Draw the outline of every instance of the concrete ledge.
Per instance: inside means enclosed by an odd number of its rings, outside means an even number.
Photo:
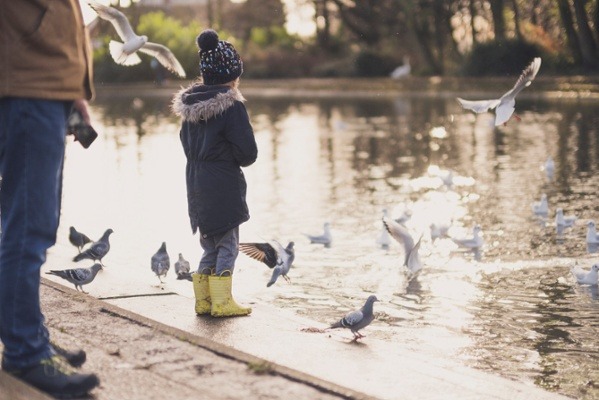
[[[278,364],[253,355],[221,344],[217,342],[159,322],[141,315],[124,309],[120,307],[81,293],[42,277],[42,285],[75,297],[79,300],[98,307],[104,312],[140,325],[147,326],[178,339],[195,345],[220,356],[247,364],[262,365],[268,365],[269,373],[275,374],[290,380],[310,386],[322,392],[331,394],[346,399],[367,400],[376,398],[305,373]]]
[[[0,400],[49,400],[54,399],[30,386],[8,374],[0,370]]]

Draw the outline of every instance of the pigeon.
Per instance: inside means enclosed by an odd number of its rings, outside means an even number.
[[[176,275],[178,280],[187,280],[192,281],[190,270],[190,264],[182,255],[182,253],[179,253],[179,256],[178,261],[175,262],[174,266]]]
[[[147,36],[143,35],[139,36],[133,30],[126,16],[118,10],[112,7],[104,5],[92,0],[87,2],[91,8],[95,10],[100,18],[109,21],[114,27],[118,35],[124,43],[112,40],[109,42],[109,48],[111,55],[116,63],[121,65],[128,66],[139,64],[141,60],[136,52],[139,51],[154,57],[166,68],[173,72],[182,78],[186,76],[184,69],[171,51],[166,47],[160,44],[149,42]]]
[[[89,237],[82,233],[77,231],[72,225],[69,229],[69,240],[71,244],[78,248],[79,253],[81,253],[81,251],[84,245],[91,242],[91,240]]]
[[[84,259],[90,259],[94,261],[99,261],[104,266],[102,262],[103,257],[107,254],[110,249],[109,237],[113,232],[113,230],[109,228],[104,233],[101,238],[97,241],[92,243],[90,247],[80,253],[73,258],[73,261],[77,262]]]
[[[326,247],[330,247],[330,246],[332,242],[332,236],[330,230],[330,223],[325,221],[324,226],[324,232],[322,235],[318,235],[304,234],[309,239],[311,244],[322,244]]]
[[[599,264],[592,265],[591,270],[587,271],[583,269],[577,264],[569,270],[575,278],[579,284],[592,285],[598,285],[598,280]]]
[[[361,309],[350,312],[337,322],[330,325],[329,329],[342,328],[348,328],[353,333],[354,337],[352,341],[356,341],[359,339],[365,337],[358,331],[369,325],[374,320],[373,307],[373,303],[379,300],[375,295],[370,295]]]
[[[166,243],[162,241],[162,244],[158,251],[151,257],[151,268],[152,270],[160,280],[160,283],[163,283],[162,276],[166,277],[167,273],[170,268],[170,259],[166,249]]]
[[[593,220],[589,220],[587,223],[586,243],[591,244],[599,244],[599,238],[597,235],[595,222]]]
[[[390,238],[389,233],[385,226],[383,225],[381,232],[376,241],[376,244],[380,246],[381,248],[385,250],[389,249],[391,242]],[[388,217],[387,209],[383,209],[383,218]]]
[[[536,215],[540,215],[543,216],[548,215],[549,210],[548,209],[548,204],[547,195],[543,193],[539,202],[534,202],[532,206],[533,213]]]
[[[573,226],[577,218],[576,216],[564,216],[562,208],[557,208],[556,211],[555,223],[558,228],[571,227]]]
[[[408,270],[409,277],[412,278],[416,276],[422,269],[422,263],[419,254],[419,249],[422,237],[422,234],[416,243],[412,236],[404,226],[387,217],[383,217],[383,224],[392,237],[404,246],[404,253],[405,255],[403,264]]]
[[[490,109],[495,109],[495,126],[505,124],[511,117],[515,109],[515,98],[521,90],[530,85],[536,76],[541,66],[541,58],[535,57],[529,66],[524,69],[513,88],[504,94],[498,99],[472,101],[463,99],[458,97],[457,100],[463,108],[472,110],[477,113],[487,112]]]
[[[97,275],[98,271],[102,269],[102,265],[100,263],[96,263],[88,268],[78,268],[62,270],[50,270],[47,274],[55,275],[60,277],[75,285],[76,290],[85,293],[82,286],[91,283]]]
[[[461,247],[471,249],[478,249],[482,247],[484,243],[482,238],[479,235],[481,231],[481,227],[478,224],[473,227],[473,236],[466,238],[457,238],[451,237],[452,241]]]
[[[268,243],[239,243],[239,250],[248,256],[265,264],[273,270],[271,277],[267,284],[267,288],[273,285],[277,280],[279,276],[283,276],[284,279],[290,282],[288,274],[295,257],[294,242],[289,242],[285,249],[279,242],[273,240],[272,244]]]

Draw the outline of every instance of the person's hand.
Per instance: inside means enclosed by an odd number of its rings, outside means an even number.
[[[74,108],[78,110],[81,114],[84,120],[84,121],[87,125],[91,125],[91,121],[88,109],[88,105],[87,100],[83,99],[79,99],[74,101]]]

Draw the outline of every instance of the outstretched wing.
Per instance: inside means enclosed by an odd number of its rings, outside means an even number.
[[[248,256],[265,264],[270,268],[274,268],[278,264],[279,258],[277,252],[273,246],[268,243],[239,243],[239,250]]]
[[[96,11],[99,17],[110,22],[111,22],[120,38],[125,42],[137,36],[134,32],[126,16],[118,10],[112,7],[106,6],[95,1],[91,0],[88,3],[92,9]]]
[[[500,103],[499,99],[486,100],[482,100],[472,101],[463,99],[458,97],[457,99],[460,104],[463,108],[471,110],[477,113],[482,113],[494,108]]]
[[[182,66],[172,52],[167,47],[160,44],[149,42],[147,42],[138,50],[144,53],[150,55],[154,57],[166,68],[175,73],[179,76],[183,78],[187,75],[186,74]]]
[[[512,89],[504,94],[501,99],[504,99],[510,97],[513,99],[521,90],[530,85],[536,76],[540,68],[541,64],[541,58],[536,57],[523,71]]]

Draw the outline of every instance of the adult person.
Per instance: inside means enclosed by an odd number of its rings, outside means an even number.
[[[62,174],[65,146],[66,120],[73,107],[80,111],[84,119],[90,123],[86,100],[93,98],[91,49],[78,0],[21,0],[2,2],[0,9],[0,119],[0,212],[1,226],[0,249],[0,339],[4,345],[1,369],[55,397],[74,397],[84,395],[100,383],[96,374],[79,373],[68,364],[70,353],[52,346],[40,307],[40,269],[46,258],[46,250],[55,244],[60,212]]]

